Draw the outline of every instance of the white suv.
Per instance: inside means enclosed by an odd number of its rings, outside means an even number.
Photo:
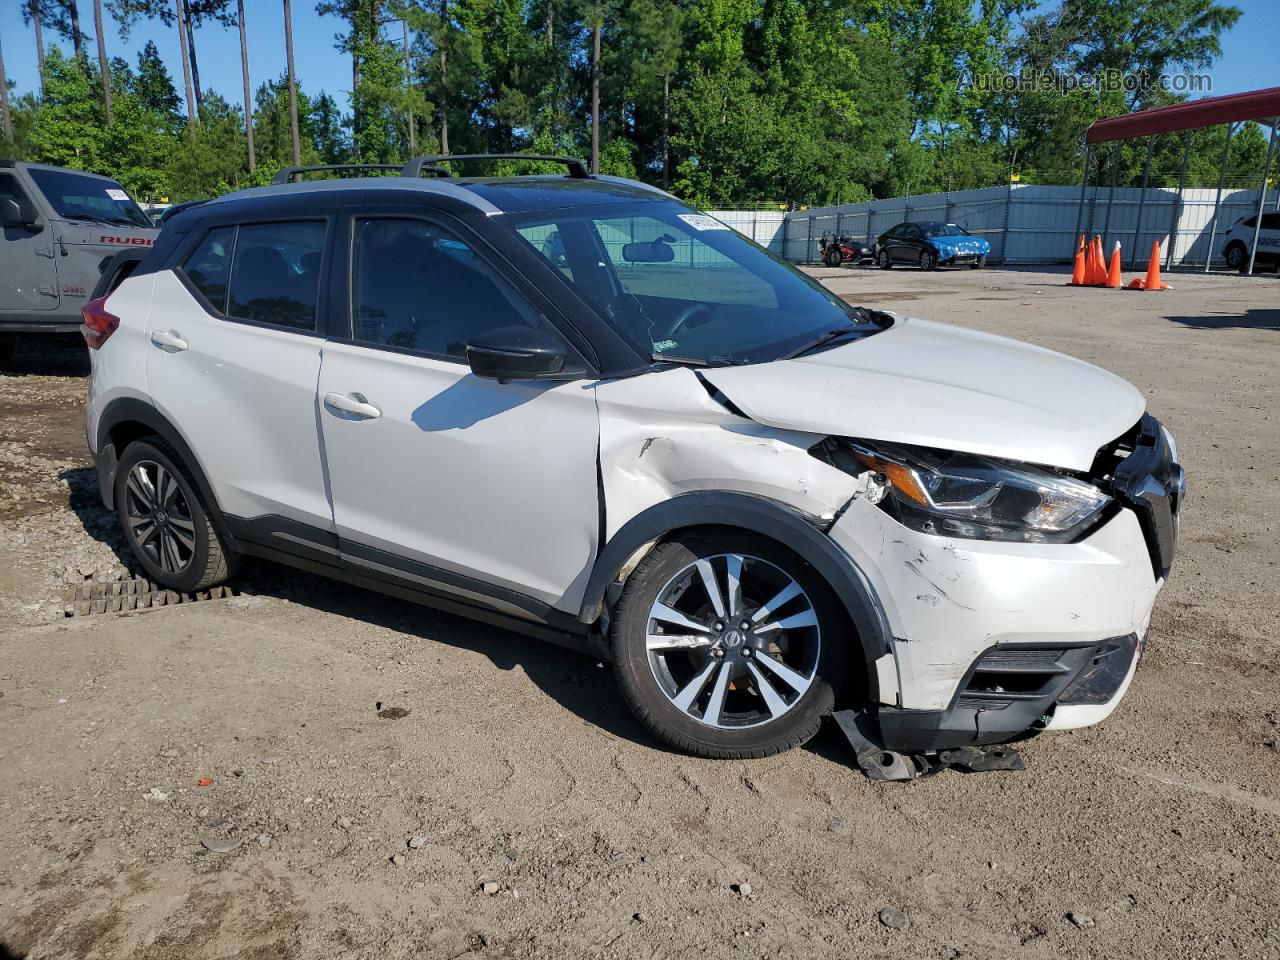
[[[86,423],[106,505],[115,509],[145,574],[176,591],[203,590],[232,574],[241,555],[262,556],[586,649],[611,661],[628,704],[659,738],[708,757],[759,757],[805,742],[838,701],[865,712],[889,748],[910,752],[1002,742],[1037,729],[1090,725],[1111,713],[1134,673],[1152,606],[1172,563],[1184,479],[1172,440],[1131,385],[1085,362],[999,337],[851,306],[725,225],[643,184],[589,175],[573,160],[566,176],[420,179],[424,158],[400,176],[290,183],[237,193],[178,213],[128,276],[84,311],[93,368]]]
[[[1223,241],[1223,256],[1229,268],[1247,272],[1249,266],[1250,252],[1253,248],[1257,215],[1237,220],[1228,231]],[[1257,249],[1254,267],[1280,266],[1280,212],[1262,213],[1261,225],[1257,231]]]

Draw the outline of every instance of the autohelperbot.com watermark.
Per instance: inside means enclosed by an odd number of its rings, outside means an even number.
[[[1073,73],[1048,70],[976,74],[973,85],[981,92],[994,93],[1056,93],[1065,95],[1079,90],[1106,93],[1148,93],[1158,91],[1175,94],[1212,93],[1213,86],[1212,75],[1207,73],[1153,73],[1144,71],[1132,72],[1109,69],[1094,73]]]

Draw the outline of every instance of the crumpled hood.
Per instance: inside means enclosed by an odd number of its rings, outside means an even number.
[[[981,454],[1077,470],[1089,469],[1098,449],[1134,425],[1145,409],[1145,397],[1128,382],[1091,364],[1019,341],[925,320],[898,317],[891,328],[867,338],[804,357],[756,365],[705,369],[699,372],[750,418],[769,426],[818,433],[911,444]]]

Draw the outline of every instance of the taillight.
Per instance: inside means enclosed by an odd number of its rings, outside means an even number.
[[[90,349],[99,349],[119,326],[120,318],[105,309],[105,296],[90,301],[83,306],[81,311],[83,320],[80,330],[87,344]]]

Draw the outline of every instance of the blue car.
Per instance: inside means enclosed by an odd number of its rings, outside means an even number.
[[[876,243],[876,261],[882,269],[888,269],[899,263],[917,265],[924,270],[934,270],[940,265],[959,265],[966,264],[975,269],[983,267],[990,252],[990,245],[985,239],[974,236],[963,228],[953,223],[929,222],[904,222],[895,226],[878,237]]]

